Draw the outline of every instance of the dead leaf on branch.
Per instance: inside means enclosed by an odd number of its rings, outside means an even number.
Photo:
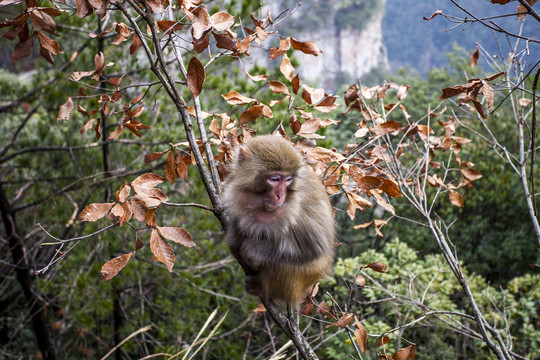
[[[171,184],[174,183],[178,175],[176,168],[176,161],[174,152],[171,148],[167,157],[166,161],[165,170],[164,170],[166,178],[168,179]]]
[[[330,324],[326,326],[327,328],[332,327],[338,327],[343,328],[349,325],[350,323],[354,318],[354,314],[350,313],[346,313],[348,314],[343,315],[339,320]]]
[[[283,54],[282,60],[280,66],[280,70],[287,80],[292,81],[294,72],[294,68],[291,63],[290,60],[286,54]]]
[[[228,50],[234,53],[234,54],[238,54],[239,53],[239,49],[237,45],[233,40],[226,36],[213,32],[212,33],[213,35],[216,40],[216,46],[221,49]]]
[[[197,98],[202,91],[202,89],[205,79],[205,72],[204,67],[200,61],[194,56],[190,61],[188,66],[186,78],[187,83],[188,87],[195,98]]]
[[[116,203],[94,203],[87,206],[81,213],[78,218],[79,220],[84,221],[91,221],[93,222],[104,217],[107,213]]]
[[[392,359],[395,360],[404,360],[415,359],[415,350],[416,344],[413,344],[406,348],[402,348],[392,355]]]
[[[471,58],[471,67],[475,67],[477,65],[479,58],[479,49],[477,48],[475,52],[473,54]]]
[[[443,13],[442,10],[436,10],[429,18],[423,17],[423,20],[427,21],[431,20],[435,17],[442,14]]]
[[[193,241],[191,236],[188,231],[182,228],[176,227],[161,227],[157,226],[157,229],[162,236],[167,239],[184,246],[189,248],[197,246]]]
[[[140,176],[135,179],[131,184],[134,190],[140,197],[144,201],[147,206],[151,207],[155,206],[159,206],[161,201],[167,201],[168,197],[160,189],[154,188],[165,181],[165,179],[158,175],[152,173],[148,173]]]
[[[364,212],[366,208],[371,207],[372,207],[372,203],[366,199],[359,195],[351,192],[346,191],[345,193],[347,198],[349,202],[347,213],[352,221],[353,220],[354,220],[356,214],[356,210],[359,209]]]
[[[291,44],[291,39],[290,37],[284,38],[280,37],[280,43],[279,47],[271,48],[270,51],[269,58],[273,60],[280,56],[281,56],[287,52],[290,48]]]
[[[369,268],[377,272],[382,273],[386,273],[390,271],[390,270],[387,265],[384,264],[379,262],[375,262],[361,267],[364,268]]]
[[[354,332],[357,343],[359,345],[360,349],[363,353],[367,353],[367,338],[368,336],[367,331],[363,325],[360,322],[356,316],[354,316],[355,323],[356,329]]]
[[[120,272],[127,264],[133,255],[133,252],[132,252],[112,259],[108,261],[102,266],[101,271],[101,277],[106,281],[110,280]]]
[[[21,59],[22,58],[27,57],[31,55],[31,50],[34,44],[33,36],[28,38],[24,40],[21,40],[16,44],[13,52],[11,62],[15,62]]]
[[[481,93],[484,97],[488,108],[493,105],[494,90],[488,82],[506,74],[505,72],[499,72],[499,73],[489,76],[483,79],[469,79],[467,83],[443,89],[442,94],[439,98],[440,101],[460,94],[460,103],[472,102],[473,105],[477,112],[484,118],[488,117],[487,113],[484,107],[478,99],[478,94]]]
[[[229,104],[234,105],[243,105],[255,102],[258,100],[251,98],[247,97],[235,91],[230,91],[229,93],[223,94],[222,95],[222,96]]]
[[[315,43],[316,42],[311,41],[303,42],[298,41],[293,38],[290,38],[290,42],[293,48],[306,54],[317,56],[322,53],[322,52]]]
[[[123,203],[126,201],[130,194],[131,190],[131,185],[130,187],[128,183],[124,183],[120,188],[115,194],[116,201],[122,203]]]
[[[241,125],[252,121],[260,117],[261,115],[267,118],[272,118],[273,114],[271,110],[267,105],[261,104],[256,104],[252,106],[247,110],[240,115],[239,122]]]
[[[173,250],[171,246],[161,237],[156,229],[152,229],[150,240],[150,248],[156,259],[167,267],[168,271],[171,272],[173,268],[175,259],[175,255]]]
[[[210,18],[213,28],[218,31],[223,31],[229,29],[234,23],[235,17],[226,12],[222,11],[221,11],[212,15]]]
[[[130,206],[133,212],[133,216],[134,216],[136,220],[143,222],[146,218],[146,214],[149,209],[149,208],[144,200],[138,195],[136,195],[129,199]],[[159,202],[156,206],[160,204],[160,202]]]
[[[69,120],[71,118],[72,112],[74,108],[74,105],[71,97],[68,97],[67,102],[62,105],[61,105],[59,109],[59,113],[57,117],[57,121],[65,120]]]
[[[282,82],[278,81],[269,81],[268,83],[270,88],[272,92],[277,94],[281,93],[284,94],[289,95],[289,92],[287,87]]]
[[[158,29],[164,33],[177,31],[182,29],[183,25],[175,21],[169,20],[162,20],[156,22],[158,27]]]
[[[463,208],[464,206],[463,199],[460,193],[457,192],[452,190],[449,190],[449,198],[451,203],[455,206],[461,207]]]
[[[198,9],[196,16],[197,20],[192,26],[191,33],[194,40],[199,40],[203,38],[212,28],[212,20],[205,5],[201,5]]]
[[[379,347],[386,344],[390,343],[391,339],[389,337],[385,335],[385,336],[381,338],[379,336],[377,343],[377,347]]]

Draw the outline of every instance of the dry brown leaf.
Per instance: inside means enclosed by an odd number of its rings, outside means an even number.
[[[398,89],[397,96],[398,100],[400,100],[400,101],[407,97],[408,93],[408,91],[410,88],[410,86],[408,85],[400,85]]]
[[[146,214],[149,209],[149,208],[146,203],[139,195],[134,195],[129,201],[131,208],[133,212],[133,216],[139,221],[145,221],[146,217]]]
[[[270,108],[267,106],[263,104],[257,104],[252,106],[247,110],[240,115],[239,122],[241,124],[245,124],[254,120],[261,116],[261,115],[267,118],[272,118],[273,114]]]
[[[78,218],[79,220],[84,221],[95,221],[104,217],[107,213],[116,203],[94,203],[87,206],[81,213]]]
[[[298,135],[308,138],[323,138],[323,136],[318,135],[314,133],[319,129],[321,120],[317,118],[312,118],[314,119],[309,119],[304,122],[300,127],[299,132],[298,130]]]
[[[326,326],[327,328],[332,327],[340,327],[342,328],[348,326],[350,323],[354,318],[354,314],[348,313],[344,315],[339,319],[339,320],[330,324]]]
[[[205,33],[203,37],[200,39],[194,39],[193,42],[193,47],[196,54],[199,54],[209,47],[210,42],[209,41],[209,33]]]
[[[280,64],[280,70],[287,80],[292,81],[294,72],[294,68],[291,63],[290,60],[286,54],[283,54],[282,60]]]
[[[361,351],[365,354],[367,351],[367,338],[368,336],[367,331],[364,326],[360,323],[356,316],[354,316],[355,323],[356,329],[354,333],[355,333],[355,337],[358,345],[359,345]]]
[[[313,157],[313,158],[326,164],[329,164],[333,162],[339,163],[344,160],[346,160],[344,156],[332,150],[321,147],[315,147],[309,154],[309,156]]]
[[[464,177],[471,181],[474,181],[479,179],[483,177],[483,175],[476,170],[472,169],[460,169],[461,172]]]
[[[185,162],[183,157],[181,153],[179,153],[177,157],[176,165],[176,169],[179,177],[181,177],[184,181],[187,179],[188,171],[188,166]],[[189,156],[190,155],[186,156],[189,157]]]
[[[57,121],[65,120],[69,120],[72,114],[73,108],[74,110],[74,105],[71,97],[68,97],[67,102],[60,106],[59,113],[57,117]]]
[[[477,65],[479,58],[479,49],[477,48],[475,52],[473,54],[471,58],[471,67],[475,67]]]
[[[216,45],[218,48],[232,51],[234,53],[238,53],[239,49],[237,45],[233,40],[226,36],[213,32],[212,33],[217,42]]]
[[[285,38],[280,38],[280,43],[279,47],[271,48],[269,54],[270,59],[275,59],[280,56],[284,54],[290,49],[291,43],[291,42],[289,37]]]
[[[129,52],[130,50],[130,55],[132,55],[142,46],[142,42],[140,38],[137,34],[134,34],[132,41],[130,45]]]
[[[322,52],[315,43],[315,42],[311,41],[303,42],[298,41],[293,38],[290,38],[290,41],[293,48],[306,54],[310,54],[316,56],[317,56],[322,53]]]
[[[384,199],[382,197],[377,191],[370,191],[369,193],[374,197],[378,205],[385,209],[387,211],[395,215],[395,211],[394,207],[390,204]],[[380,234],[381,236],[383,235],[381,234]]]
[[[392,359],[395,360],[404,360],[415,359],[415,344],[413,344],[406,348],[402,348],[392,355]]]
[[[382,273],[386,273],[390,270],[387,265],[384,264],[379,262],[376,262],[363,266],[365,268],[369,268],[377,272]]]
[[[147,165],[153,161],[154,161],[162,157],[165,153],[169,152],[169,150],[166,150],[166,151],[150,153],[150,154],[145,155],[144,159],[145,163],[145,165]]]
[[[140,249],[144,246],[144,244],[139,237],[137,237],[136,242],[134,247],[135,251],[139,250]]]
[[[152,229],[150,240],[150,248],[152,252],[158,261],[166,265],[167,268],[171,273],[173,268],[175,259],[175,255],[173,250],[171,246],[161,237],[156,229]]]
[[[442,10],[436,10],[429,18],[423,17],[423,21],[424,20],[428,21],[433,19],[435,17],[442,14],[443,13]]]
[[[170,150],[166,162],[165,168],[164,170],[166,178],[168,179],[171,184],[174,183],[174,182],[178,175],[177,173],[176,166],[176,161],[175,157],[174,152],[173,150]]]
[[[352,228],[356,229],[363,229],[368,227],[374,222],[372,221],[369,222],[357,225]]]
[[[525,107],[530,105],[532,102],[532,100],[525,98],[520,98],[519,101],[520,106],[521,106]]]
[[[452,204],[459,207],[464,207],[463,199],[460,193],[457,192],[452,190],[449,190],[449,198]]]
[[[212,27],[212,20],[209,14],[205,5],[201,5],[197,14],[197,20],[192,26],[191,34],[194,40],[199,40],[203,38],[210,31]]]
[[[362,211],[365,211],[365,208],[370,207],[372,206],[371,202],[370,202],[359,195],[357,194],[346,191],[345,193],[349,202],[349,207],[348,205],[347,213],[351,220],[355,219],[356,210],[359,209]]]
[[[383,338],[378,338],[377,345],[377,347],[379,347],[386,344],[390,343],[390,341],[391,341],[389,337],[385,335]]]
[[[129,203],[125,202],[126,203],[121,204],[121,206],[123,209],[123,214],[118,220],[120,226],[122,226],[131,219],[133,213]]]
[[[251,75],[244,67],[244,72],[254,81],[261,81],[269,79],[267,75]]]
[[[243,95],[235,91],[231,91],[225,94],[222,94],[222,96],[229,104],[234,105],[242,105],[249,104],[249,103],[257,101],[256,99],[250,98]]]
[[[101,276],[105,281],[109,280],[118,274],[127,264],[131,257],[132,257],[133,253],[128,253],[112,259],[108,261],[102,266],[101,271]]]
[[[263,304],[259,304],[253,311],[254,312],[266,312],[266,309]]]
[[[205,81],[205,72],[204,67],[200,61],[196,57],[192,57],[190,61],[188,66],[186,78],[187,83],[188,87],[195,98],[197,98],[201,92]]]
[[[358,274],[359,275],[356,275],[354,282],[358,285],[362,287],[364,287],[366,283],[366,281],[364,277],[362,275]]]
[[[211,22],[215,30],[219,31],[223,31],[229,29],[234,23],[234,16],[233,16],[226,12],[222,11],[221,11],[214,14],[210,17]]]
[[[117,201],[118,202],[122,203],[126,201],[131,191],[131,186],[128,186],[130,185],[126,183],[124,184],[123,184],[117,192],[116,191],[115,197]]]
[[[161,31],[165,33],[169,31],[174,32],[182,29],[183,25],[175,21],[169,20],[162,20],[156,22],[159,29]]]
[[[289,95],[288,87],[281,82],[279,81],[269,81],[268,83],[270,88],[272,92],[278,94],[278,93],[282,93],[288,95]]]
[[[176,227],[158,227],[157,228],[160,234],[165,238],[174,242],[190,248],[196,246],[196,245],[193,241],[189,232],[182,228]]]
[[[298,74],[293,78],[292,83],[292,89],[295,95],[296,94],[297,94],[300,87],[300,83],[299,76]]]
[[[367,190],[379,188],[379,186],[383,183],[384,179],[385,178],[370,176],[364,176],[356,180],[356,184],[358,188],[364,191],[368,191]]]
[[[381,190],[391,197],[401,197],[402,195],[398,185],[393,181],[389,179],[384,179],[383,183],[382,184],[379,188]]]
[[[120,222],[120,220],[124,217],[125,213],[125,210],[120,203],[116,203],[112,208],[108,216],[109,220],[114,223],[115,222]]]

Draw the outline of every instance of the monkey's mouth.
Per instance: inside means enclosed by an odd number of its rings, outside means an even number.
[[[265,210],[268,212],[272,212],[282,207],[283,203],[266,202],[265,205]]]

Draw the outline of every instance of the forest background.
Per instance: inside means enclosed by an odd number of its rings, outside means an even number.
[[[313,302],[305,306],[298,321],[307,343],[321,359],[401,359],[429,357],[441,359],[540,358],[540,232],[536,202],[538,187],[534,157],[538,149],[536,118],[540,20],[536,1],[423,1],[373,0],[278,2],[267,8],[258,1],[161,1],[135,2],[2,0],[0,4],[0,207],[2,213],[0,273],[0,357],[8,359],[151,358],[255,359],[306,357],[305,352],[243,291],[241,271],[224,244],[217,190],[235,142],[250,134],[277,131],[288,135],[305,154],[327,186],[336,212],[339,246],[333,275],[322,280]],[[332,67],[314,74],[306,64],[323,59],[327,51],[308,41],[317,37],[360,32],[379,18],[385,61],[355,74]],[[152,14],[158,41],[145,14]],[[359,45],[355,52],[376,51]],[[184,126],[191,118],[197,131]]]

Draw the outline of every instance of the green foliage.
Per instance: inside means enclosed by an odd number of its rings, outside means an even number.
[[[380,334],[391,329],[391,324],[404,324],[419,318],[433,310],[460,313],[468,312],[469,305],[461,291],[461,286],[449,269],[443,256],[438,254],[419,257],[418,253],[404,242],[396,238],[386,242],[380,251],[370,249],[355,257],[339,258],[334,269],[334,277],[350,279],[355,277],[361,266],[374,262],[381,262],[389,266],[390,272],[381,274],[368,269],[363,269],[362,274],[367,277],[366,288],[353,288],[351,312],[356,313],[370,335]],[[506,320],[501,316],[500,309],[504,308],[514,337],[515,351],[531,358],[537,358],[540,350],[538,339],[540,328],[537,315],[540,296],[540,276],[531,274],[515,278],[510,282],[507,291],[489,287],[488,282],[482,277],[469,272],[465,266],[461,268],[468,280],[475,298],[489,322],[503,327]],[[489,351],[483,345],[448,333],[448,329],[444,322],[451,319],[445,315],[428,315],[418,326],[406,328],[402,334],[396,331],[389,334],[392,342],[386,346],[386,351],[390,354],[397,350],[396,343],[399,335],[418,345],[418,350],[438,359],[448,359],[463,358],[479,360],[489,358]],[[343,350],[347,337],[342,334],[334,339],[325,353],[328,359],[343,359],[346,354]],[[350,297],[348,287],[339,285],[334,288],[334,297],[340,306]],[[455,315],[455,319],[461,322],[462,326],[475,326],[465,318]],[[373,347],[374,338],[369,338],[367,348]]]
[[[149,231],[137,231],[145,225],[133,220],[124,226],[78,241],[42,246],[42,242],[53,242],[41,233],[33,233],[34,223],[41,222],[49,232],[64,238],[90,234],[110,223],[105,220],[94,223],[80,223],[73,219],[87,203],[113,201],[115,191],[124,183],[134,180],[135,173],[105,179],[103,153],[105,146],[96,142],[94,132],[78,133],[88,118],[76,110],[69,121],[57,123],[58,107],[66,101],[66,93],[76,94],[79,87],[62,73],[46,71],[43,61],[29,83],[0,70],[0,101],[14,100],[53,76],[57,79],[42,90],[43,105],[31,119],[7,154],[15,157],[3,164],[1,183],[17,212],[17,221],[35,269],[42,268],[59,254],[70,253],[35,280],[37,289],[47,302],[47,319],[53,326],[53,339],[64,359],[99,358],[126,336],[151,323],[152,329],[125,344],[121,350],[134,358],[151,353],[178,353],[190,345],[212,311],[230,312],[218,335],[205,346],[206,358],[240,358],[247,353],[262,357],[269,350],[268,344],[280,343],[280,336],[271,340],[265,317],[251,314],[258,301],[244,293],[241,268],[229,258],[218,221],[203,209],[160,207],[157,211],[159,225],[188,228],[198,247],[188,249],[174,244],[176,259],[173,273],[169,273],[162,264],[150,260]],[[481,141],[475,141],[459,155],[476,163],[485,178],[466,193],[466,208],[457,210],[444,198],[435,210],[448,222],[457,217],[461,221],[449,230],[475,297],[489,321],[503,328],[507,319],[514,335],[515,350],[532,358],[540,357],[538,306],[540,302],[540,277],[529,273],[528,263],[537,262],[537,255],[530,239],[531,228],[526,219],[518,180]],[[339,255],[333,276],[322,280],[321,287],[329,290],[339,305],[351,300],[350,310],[358,315],[370,334],[378,334],[417,318],[431,309],[470,312],[460,287],[441,256],[431,254],[437,250],[431,235],[424,229],[392,220],[383,230],[387,240],[380,241],[371,231],[353,230],[346,214],[341,211],[335,216],[341,228]],[[186,138],[176,110],[164,92],[145,86],[124,90],[122,101],[111,106],[110,133],[121,120],[122,106],[145,91],[148,107],[138,120],[153,127],[142,140],[125,131],[121,141],[108,144],[111,171],[116,175],[124,169],[145,172],[156,166],[155,172],[163,176],[163,158],[146,166],[143,155],[161,151]],[[456,48],[450,58],[450,67],[432,70],[424,78],[404,68],[393,81],[413,86],[404,104],[415,120],[425,115],[428,107],[441,109],[438,98],[441,88],[466,81],[463,70],[470,76],[481,76],[481,69],[468,66],[470,53]],[[248,107],[226,106],[221,95],[233,89],[267,104],[284,96],[270,93],[266,82],[252,82],[231,59],[220,59],[207,68],[205,89],[200,98],[204,111],[227,112],[235,119]],[[422,352],[441,359],[465,358],[487,359],[486,346],[448,332],[448,325],[432,314],[415,328],[405,329],[402,337],[422,345]],[[15,328],[8,350],[24,358],[34,357],[37,351],[31,328],[20,319],[27,309],[16,286],[12,269],[5,261],[9,291],[1,294],[1,336]],[[296,24],[304,29],[320,25],[321,15],[333,14],[341,24],[360,30],[384,2],[369,0],[351,0],[333,4],[318,0],[309,5],[313,11]],[[172,202],[209,203],[196,170],[191,166],[187,179],[161,185]],[[156,81],[156,77],[139,65],[137,56],[124,56],[125,48],[112,46],[109,37],[102,42],[106,60],[115,59],[111,72],[133,71],[129,75],[141,83]],[[328,137],[316,144],[327,147],[353,143],[358,114],[342,115],[340,128],[320,132]],[[137,235],[144,243],[120,274],[107,283],[100,278],[101,265],[108,260],[133,250]],[[494,132],[504,138],[508,147],[516,147],[509,108],[504,106],[490,119]],[[328,341],[320,351],[329,359],[347,359],[352,350],[349,337],[344,332]],[[27,114],[27,108],[11,110],[0,122],[0,144],[7,143]],[[287,107],[296,105],[285,102],[273,107],[273,119],[258,119],[256,126],[260,133],[272,131],[282,121],[287,124]],[[391,271],[381,275],[364,268],[369,286],[351,289],[350,285],[361,266],[377,261],[390,265]],[[81,52],[71,67],[90,70],[94,67],[95,42]],[[260,1],[230,0],[224,6],[243,17],[260,5]],[[258,65],[248,70],[252,74],[270,73],[270,79],[285,81],[277,66],[269,70]],[[87,35],[66,36],[64,28],[56,30],[70,40],[62,45],[74,50]],[[75,102],[90,111],[100,108],[98,95]],[[416,216],[401,198],[394,201],[399,216]],[[381,208],[358,215],[355,222],[363,223],[380,217]],[[385,75],[379,68],[361,81],[372,86]],[[390,353],[400,348],[397,331],[385,349]],[[74,15],[62,23],[75,27],[84,23]],[[72,51],[54,58],[60,63],[69,60]],[[335,196],[336,208],[346,208],[344,200]],[[486,295],[487,279],[498,285]],[[318,324],[319,315],[301,321]],[[476,119],[463,118],[465,125],[475,125]],[[92,15],[83,22],[97,23],[97,15]],[[506,320],[495,308],[506,310]],[[314,334],[321,330],[314,325],[310,330]],[[294,67],[299,64],[290,51]],[[192,94],[185,89],[185,98],[190,99]],[[403,115],[396,115],[395,120],[404,121]],[[328,303],[331,296],[321,292]],[[498,290],[507,282],[508,290]],[[221,9],[213,4],[210,12]]]
[[[459,155],[461,159],[473,162],[483,178],[474,183],[474,188],[463,192],[465,208],[458,208],[451,205],[446,194],[441,197],[434,208],[448,224],[457,219],[457,223],[449,229],[449,235],[457,249],[460,259],[466,263],[470,270],[480,274],[495,282],[503,284],[510,279],[530,271],[529,264],[538,262],[539,256],[531,236],[534,231],[530,222],[519,177],[480,137],[458,126],[458,136],[469,138],[473,141],[463,147]],[[467,82],[464,73],[471,77],[486,77],[481,68],[471,68],[469,63],[470,53],[456,47],[449,57],[452,66],[428,71],[424,79],[415,70],[402,69],[390,79],[397,84],[404,84],[412,86],[403,102],[413,121],[426,116],[428,109],[439,113],[445,108],[448,115],[453,107],[462,123],[473,129],[482,127],[477,118],[464,115],[449,102],[442,103],[438,100],[443,88]],[[425,228],[393,219],[382,232],[390,238],[398,236],[422,254],[431,252],[438,247],[433,241],[431,232]],[[507,149],[517,149],[518,140],[510,102],[505,102],[489,119],[490,129]],[[341,240],[348,247],[339,251],[341,255],[352,254],[366,247],[379,250],[380,246],[370,233],[352,229],[347,215],[339,212],[336,218],[342,230]],[[359,119],[358,113],[351,112],[338,118],[341,122],[339,131],[330,133],[340,147],[351,142]],[[395,198],[392,203],[401,217],[418,219],[418,214],[401,198]],[[377,218],[373,210],[358,215],[354,223],[361,224]],[[390,119],[404,123],[403,114],[394,113]],[[442,130],[438,123],[430,123],[436,132]],[[495,105],[502,99],[503,95],[496,94]],[[445,161],[445,153],[433,160]],[[391,103],[398,99],[389,98],[386,102]],[[458,163],[451,163],[454,168]]]

